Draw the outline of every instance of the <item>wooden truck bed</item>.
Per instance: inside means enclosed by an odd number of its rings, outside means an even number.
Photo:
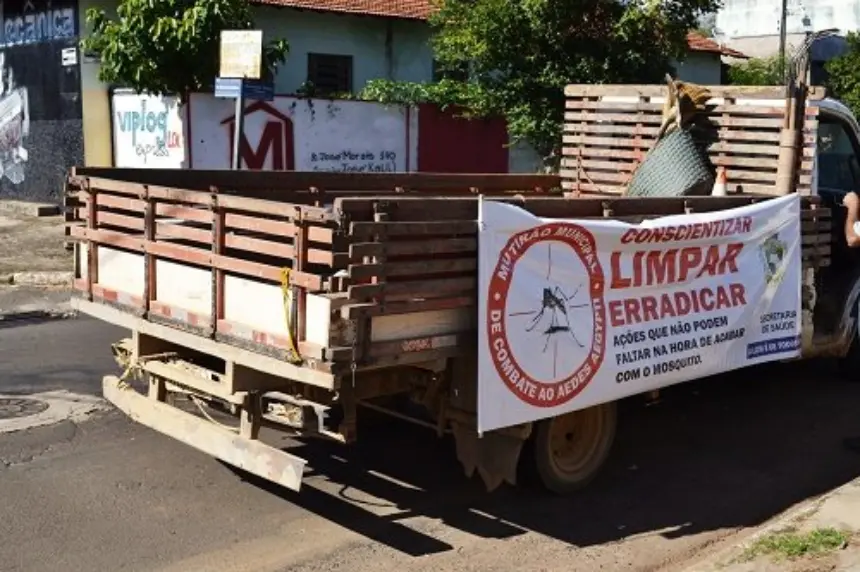
[[[448,176],[449,196],[424,196],[418,191],[387,195],[370,191],[313,193],[291,190],[293,173],[282,173],[268,199],[160,186],[76,174],[72,182],[84,190],[78,224],[70,232],[78,240],[75,287],[90,300],[115,306],[139,316],[282,359],[294,339],[304,367],[317,373],[320,386],[334,387],[334,377],[347,371],[426,362],[458,354],[475,341],[477,198],[470,177]],[[539,216],[569,218],[607,217],[631,221],[671,214],[719,210],[763,199],[754,197],[641,198],[567,198],[552,191],[553,177],[499,176],[486,191],[485,198],[515,203]],[[827,264],[829,248],[828,212],[817,208],[815,199],[804,201],[804,262],[813,266]],[[284,300],[283,269],[287,269],[292,302]]]

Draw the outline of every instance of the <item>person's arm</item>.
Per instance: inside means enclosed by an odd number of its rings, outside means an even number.
[[[851,248],[855,248],[860,247],[860,222],[858,222],[858,215],[860,215],[860,197],[856,194],[852,192],[847,194],[843,200],[843,205],[846,209],[846,220],[844,230],[847,245]]]

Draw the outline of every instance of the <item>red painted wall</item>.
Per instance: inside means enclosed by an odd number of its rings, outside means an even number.
[[[418,171],[444,173],[508,173],[508,139],[506,123],[502,118],[475,120],[469,120],[455,117],[457,112],[450,107],[444,112],[434,105],[424,104],[419,106],[418,125]]]

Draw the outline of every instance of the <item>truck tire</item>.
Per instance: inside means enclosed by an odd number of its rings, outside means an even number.
[[[540,484],[550,492],[559,495],[568,495],[581,489],[590,483],[599,472],[608,457],[615,438],[617,423],[617,404],[612,402],[577,411],[538,422],[536,428],[532,445],[534,465]]]
[[[860,340],[858,340],[858,333],[855,331],[852,335],[851,343],[847,352],[844,356],[837,358],[837,367],[840,377],[846,381],[856,382],[860,381]]]

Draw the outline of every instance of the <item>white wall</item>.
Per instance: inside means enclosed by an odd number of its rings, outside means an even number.
[[[725,0],[723,7],[717,14],[716,24],[722,33],[731,38],[755,36],[779,35],[781,0]],[[836,28],[844,32],[860,29],[860,2],[856,0],[788,0],[787,34],[801,34],[805,32],[803,20],[805,15],[810,19],[810,30]]]
[[[417,110],[356,101],[302,100],[289,97],[278,97],[253,112],[248,103],[244,129],[250,154],[259,164],[250,166],[263,169],[288,168],[291,162],[293,170],[302,171],[373,172],[396,172],[413,171],[417,162]],[[230,167],[232,154],[231,138],[234,109],[232,100],[217,99],[207,94],[196,94],[191,97],[188,112],[190,124],[190,164],[195,169],[221,169]]]
[[[287,38],[291,48],[287,61],[278,72],[275,82],[275,93],[292,94],[307,80],[307,56],[309,52],[353,56],[353,89],[358,92],[369,80],[382,78],[409,81],[431,81],[433,54],[429,44],[430,30],[426,23],[417,22],[266,7],[256,7],[255,20],[264,33],[265,41]],[[389,34],[391,42],[387,44]]]

